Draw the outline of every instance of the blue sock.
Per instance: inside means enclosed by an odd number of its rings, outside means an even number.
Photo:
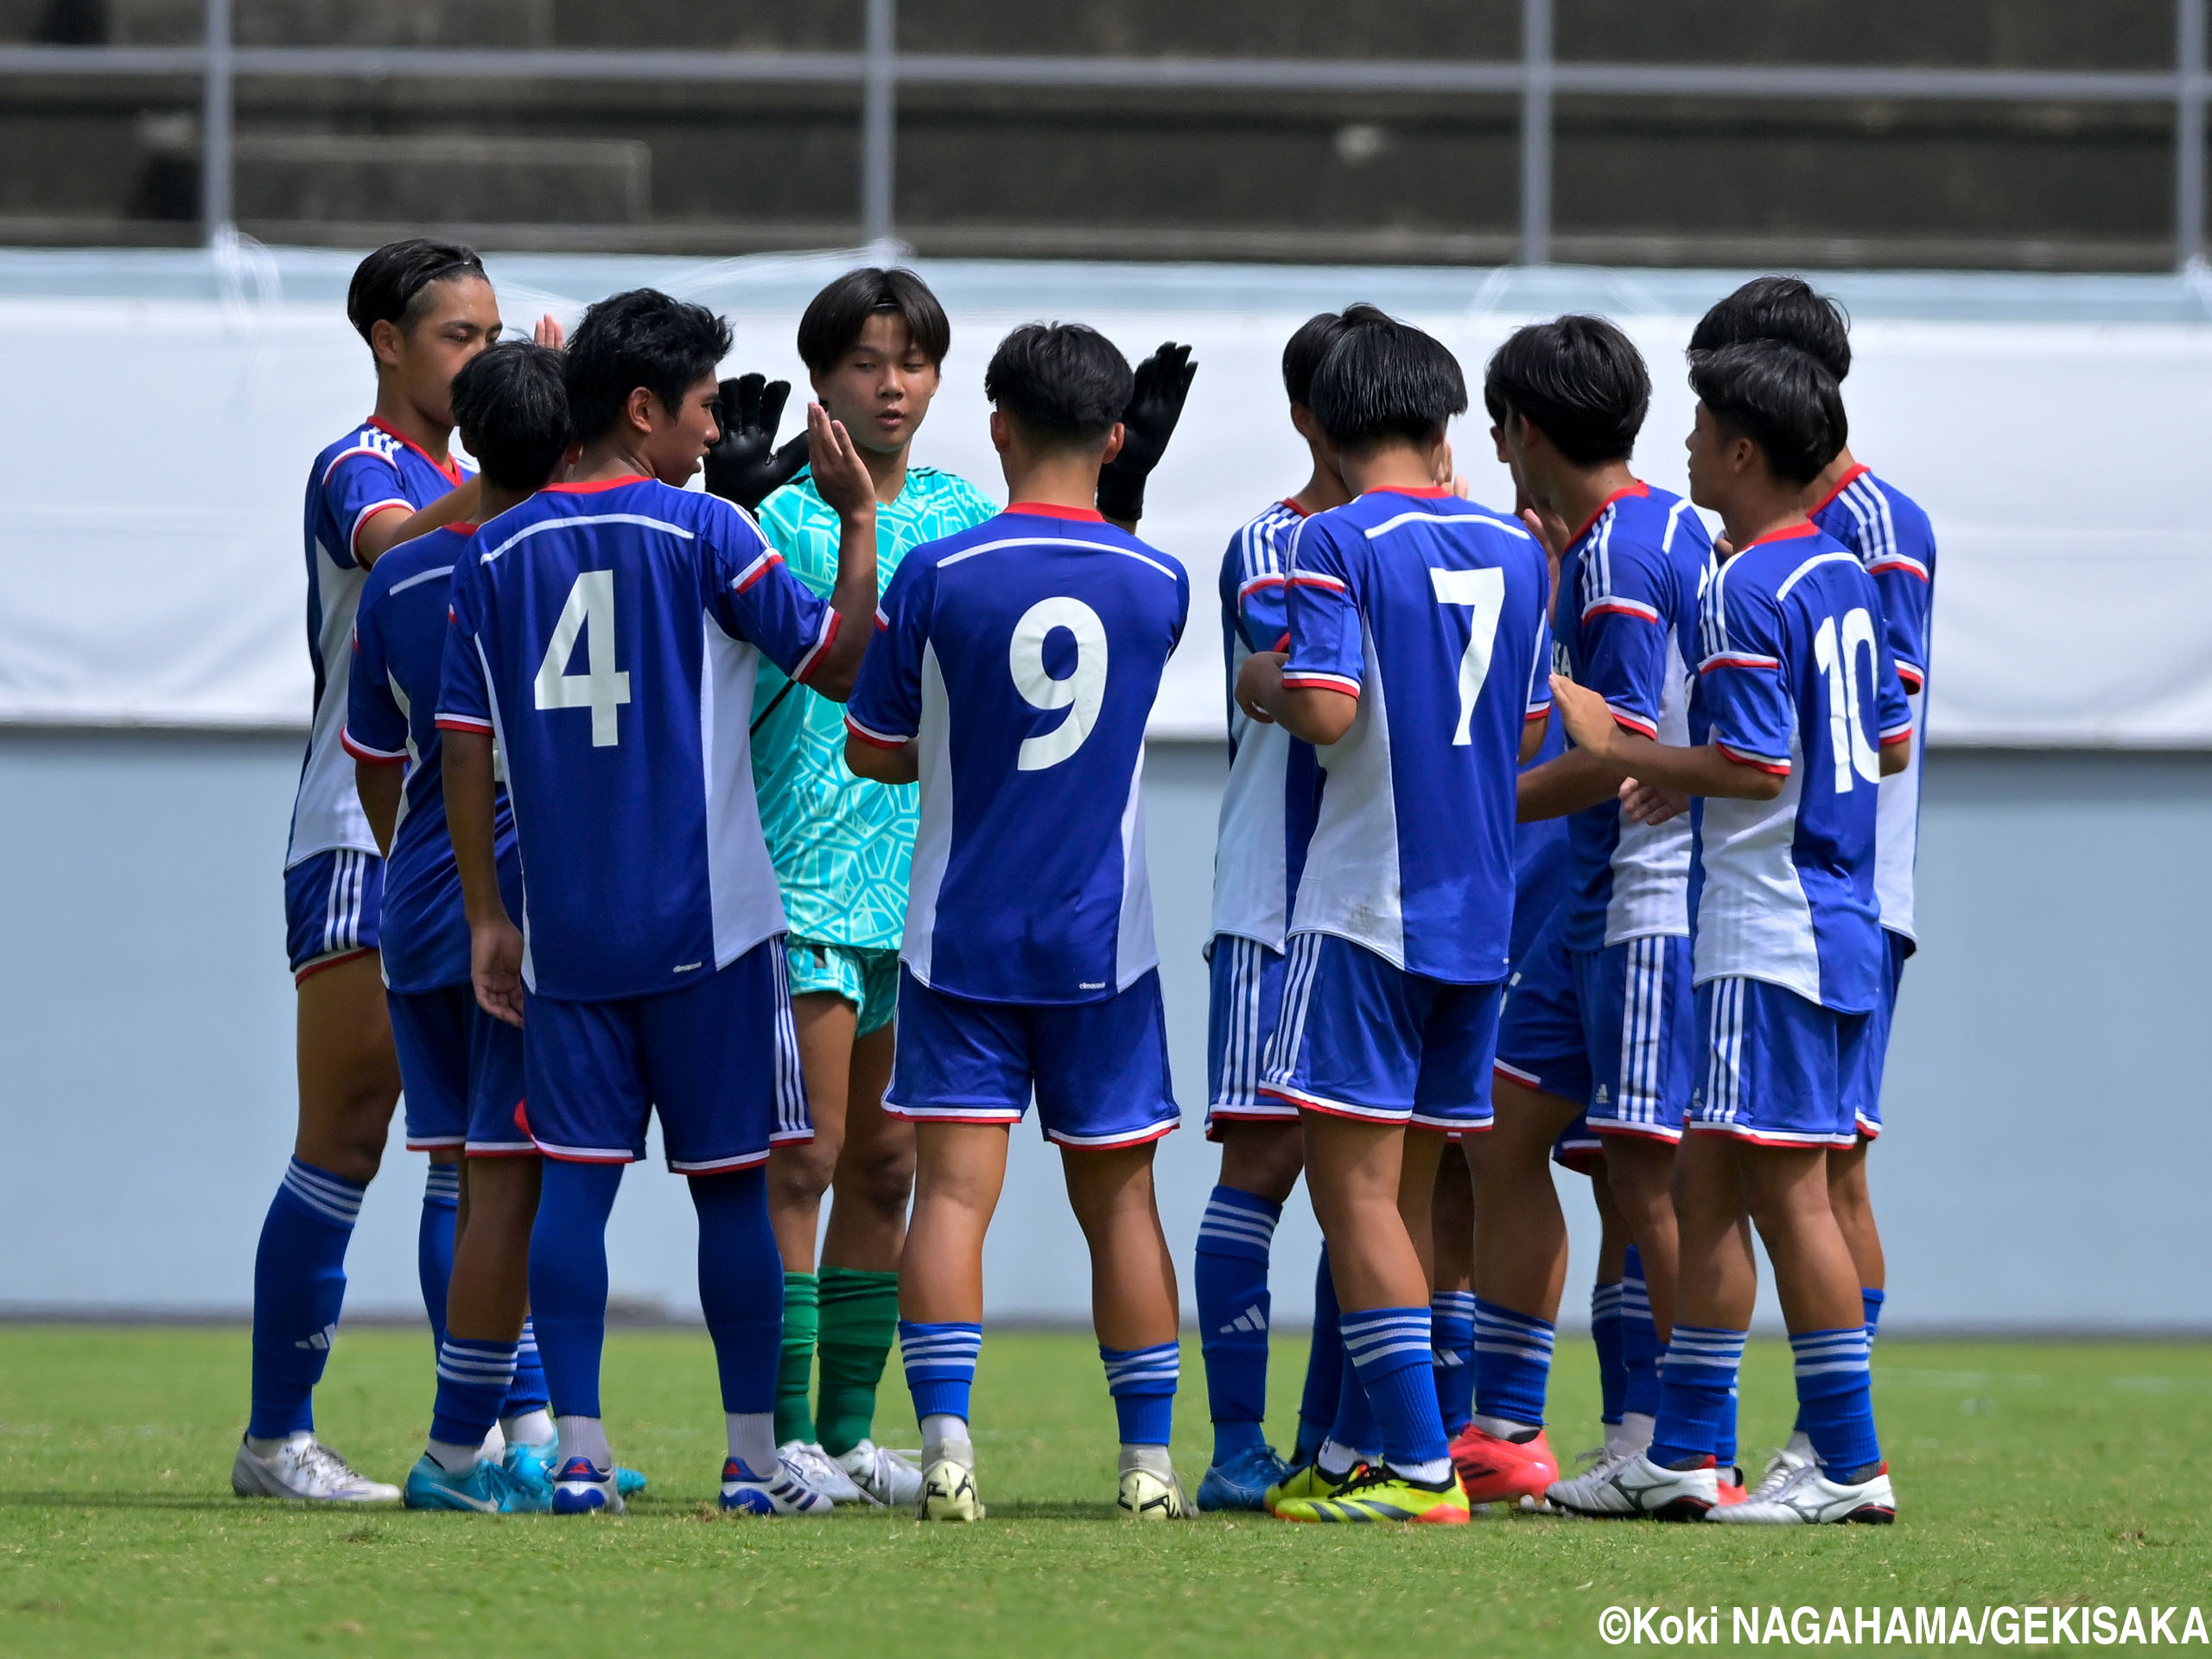
[[[547,1158],[543,1160],[541,1194],[530,1244],[529,1284],[532,1319],[553,1411],[560,1416],[601,1417],[599,1386],[607,1290],[605,1229],[622,1179],[623,1164],[586,1164]]]
[[[1194,1268],[1195,1294],[1214,1437],[1213,1464],[1222,1465],[1243,1451],[1265,1445],[1264,1424],[1271,1306],[1268,1279],[1271,1241],[1282,1206],[1236,1188],[1217,1184],[1213,1189],[1198,1234]]]
[[[1661,1403],[1660,1359],[1661,1351],[1639,1252],[1632,1246],[1627,1252],[1620,1294],[1622,1359],[1626,1375],[1622,1410],[1656,1416]]]
[[[688,1180],[698,1223],[698,1281],[702,1309],[716,1357],[723,1408],[728,1414],[772,1414],[780,1360],[784,1309],[783,1263],[770,1222],[765,1168],[754,1167],[720,1174],[693,1176]]]
[[[252,1344],[251,1438],[279,1439],[313,1428],[312,1393],[323,1372],[341,1310],[345,1287],[344,1259],[365,1188],[293,1158],[265,1217],[256,1257]]]
[[[1861,1296],[1865,1330],[1871,1344],[1878,1336],[1878,1329],[1885,1299],[1885,1290],[1872,1287],[1861,1287]]]
[[[1791,1333],[1801,1422],[1824,1469],[1840,1478],[1881,1459],[1872,1408],[1869,1336],[1863,1326]]]
[[[1116,1412],[1120,1441],[1123,1446],[1145,1445],[1166,1446],[1172,1439],[1173,1407],[1179,1373],[1179,1344],[1172,1341],[1136,1350],[1098,1348]]]
[[[1341,1315],[1344,1344],[1381,1431],[1384,1459],[1394,1471],[1414,1478],[1433,1480],[1449,1468],[1447,1443],[1437,1403],[1433,1366],[1433,1341],[1428,1308],[1417,1306],[1371,1309]]]
[[[1300,1464],[1311,1463],[1338,1416],[1344,1367],[1338,1308],[1325,1248],[1317,1264],[1312,1344],[1300,1409],[1300,1419],[1294,1461]]]
[[[1715,1431],[1714,1455],[1716,1465],[1732,1470],[1738,1463],[1738,1389],[1732,1388],[1724,1404]]]
[[[1719,1423],[1735,1389],[1746,1332],[1722,1328],[1676,1325],[1661,1370],[1662,1397],[1649,1459],[1662,1466],[1680,1465],[1715,1456]]]
[[[1340,1348],[1339,1378],[1335,1415],[1324,1438],[1357,1454],[1370,1462],[1382,1457],[1383,1445],[1381,1429],[1365,1389],[1350,1352]]]
[[[550,1407],[550,1395],[532,1321],[526,1317],[518,1340],[513,1377],[498,1414],[504,1420]]]
[[[1440,1410],[1447,1437],[1465,1427],[1472,1415],[1474,1375],[1472,1360],[1474,1295],[1471,1291],[1435,1292],[1430,1300],[1433,1372]]]
[[[418,1280],[434,1341],[434,1352],[441,1352],[446,1334],[448,1295],[453,1263],[460,1180],[458,1164],[429,1164],[418,1227]]]
[[[1480,1416],[1530,1426],[1541,1426],[1554,1338],[1554,1323],[1478,1299],[1475,1306],[1476,1413]]]
[[[1620,1284],[1593,1283],[1591,1301],[1591,1334],[1597,1354],[1601,1392],[1601,1421],[1609,1427],[1621,1424],[1629,1376],[1623,1356],[1623,1337]]]
[[[932,1414],[948,1414],[969,1420],[970,1393],[980,1349],[982,1326],[978,1323],[909,1321],[902,1319],[898,1325],[902,1361],[918,1420]]]
[[[430,1438],[451,1445],[472,1446],[480,1445],[500,1414],[501,1404],[513,1377],[517,1343],[448,1337],[441,1341],[437,1368],[437,1384]]]

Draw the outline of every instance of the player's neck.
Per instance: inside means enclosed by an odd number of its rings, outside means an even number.
[[[861,446],[856,446],[873,481],[876,501],[880,505],[889,505],[896,501],[903,491],[908,473],[910,445],[903,444],[894,450],[880,451]]]
[[[1839,451],[1836,456],[1808,488],[1805,497],[1808,508],[1825,502],[1834,495],[1847,477],[1858,465],[1847,446]]]
[[[1611,498],[1640,484],[1625,461],[1615,461],[1588,468],[1560,467],[1555,477],[1546,480],[1539,497],[1568,528],[1570,533],[1580,534]]]
[[[1308,516],[1345,505],[1351,499],[1339,471],[1326,463],[1317,449],[1308,480],[1289,500],[1304,514]]]
[[[1414,490],[1433,492],[1437,486],[1433,452],[1402,442],[1384,443],[1357,455],[1343,454],[1338,465],[1350,498],[1385,490]]]
[[[1770,479],[1745,489],[1737,499],[1720,506],[1724,534],[1731,547],[1739,552],[1758,540],[1807,522],[1802,495]]]
[[[478,513],[480,522],[487,521],[528,499],[535,492],[514,491],[495,484],[486,478],[480,484],[480,504]]]
[[[629,476],[655,476],[654,470],[645,456],[630,449],[619,434],[611,434],[584,446],[568,477],[569,483],[597,483]]]
[[[1010,502],[1027,502],[1083,510],[1096,508],[1101,459],[1096,451],[1076,452],[1058,451],[1037,454],[1018,467],[1008,455],[1003,469]]]
[[[452,427],[434,423],[423,415],[419,409],[398,392],[388,379],[380,379],[373,414],[375,419],[426,452],[434,461],[442,466],[448,461]]]

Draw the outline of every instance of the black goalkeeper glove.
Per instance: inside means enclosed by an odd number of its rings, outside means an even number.
[[[1122,416],[1125,439],[1119,453],[1102,468],[1096,496],[1097,510],[1109,520],[1131,524],[1141,518],[1147,479],[1160,461],[1179,422],[1197,365],[1190,361],[1192,346],[1167,341],[1136,367],[1132,397]]]
[[[809,446],[804,430],[780,448],[774,448],[775,435],[791,388],[787,381],[767,382],[757,372],[721,381],[717,417],[720,435],[703,457],[706,489],[751,512],[807,464]]]

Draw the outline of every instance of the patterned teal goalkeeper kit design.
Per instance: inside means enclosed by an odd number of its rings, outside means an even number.
[[[789,918],[791,992],[827,991],[855,1003],[862,1035],[889,1023],[895,993],[895,956],[902,935],[917,817],[917,788],[855,779],[844,766],[843,707],[803,686],[795,686],[764,661],[754,705],[766,711],[752,737],[754,776],[762,825]],[[971,484],[953,474],[916,466],[896,500],[877,508],[879,593],[911,548],[964,531],[995,515],[997,507]],[[765,501],[758,516],[763,531],[801,583],[826,598],[835,583],[839,535],[838,518],[804,471]]]

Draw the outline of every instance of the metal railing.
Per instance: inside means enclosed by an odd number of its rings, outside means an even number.
[[[1519,99],[1519,262],[1547,264],[1551,251],[1554,106],[1558,95],[1666,98],[2171,105],[2174,130],[2173,235],[2176,264],[2190,267],[2203,255],[2206,207],[2206,0],[2175,0],[2175,62],[2171,71],[2061,71],[1846,67],[1645,65],[1558,59],[1554,53],[1552,0],[1523,0],[1522,54],[1516,60],[1367,60],[984,55],[903,52],[896,47],[896,0],[865,0],[860,51],[738,52],[238,46],[232,40],[231,0],[207,0],[204,43],[195,46],[0,46],[0,75],[196,76],[202,78],[201,220],[211,239],[232,221],[234,85],[239,77],[677,83],[842,84],[860,88],[860,238],[873,243],[894,235],[898,88],[911,86],[1211,92],[1392,92],[1510,96]]]

